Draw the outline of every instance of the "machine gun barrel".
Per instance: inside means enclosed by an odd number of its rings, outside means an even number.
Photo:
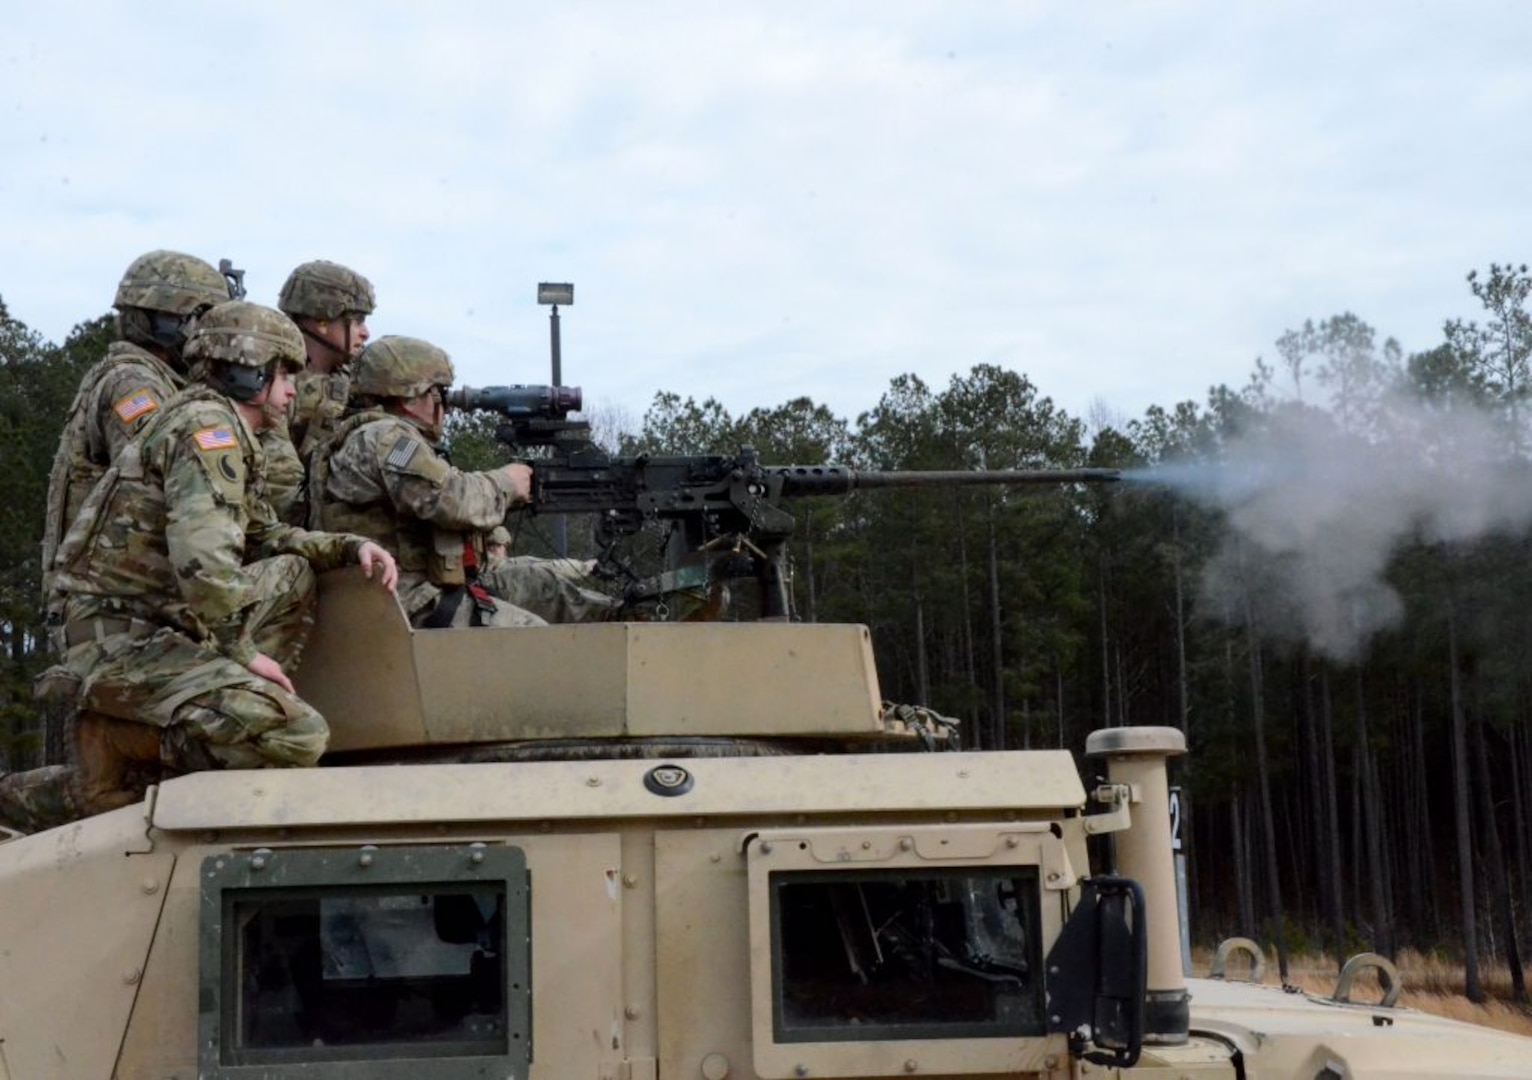
[[[761,618],[785,618],[791,613],[785,548],[796,523],[786,504],[801,497],[843,495],[859,489],[999,485],[1053,485],[1118,481],[1122,475],[1115,469],[1022,470],[895,472],[860,471],[832,464],[798,465],[764,465],[752,447],[742,447],[736,455],[666,456],[644,454],[616,459],[589,445],[533,461],[531,512],[535,514],[593,513],[599,515],[598,542],[604,544],[638,533],[648,522],[671,522],[667,558],[671,569],[685,564],[707,576],[741,577],[740,564],[745,562],[760,586]]]
[[[764,471],[773,479],[780,482],[780,493],[785,496],[838,495],[852,491],[885,488],[940,487],[953,486],[1090,483],[1116,482],[1121,480],[1121,470],[1105,468],[1087,468],[1056,470],[960,470],[893,472],[863,471],[831,465],[767,466]]]

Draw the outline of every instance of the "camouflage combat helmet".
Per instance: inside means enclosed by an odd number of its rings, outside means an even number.
[[[368,344],[356,358],[351,384],[352,394],[381,398],[413,398],[436,386],[450,386],[455,377],[448,353],[423,340],[404,336],[388,335]]]
[[[293,270],[282,287],[277,305],[281,311],[292,318],[306,317],[327,320],[336,319],[348,313],[369,314],[375,309],[375,293],[372,284],[362,275],[342,265],[322,259],[302,264]]]
[[[167,250],[156,250],[143,255],[133,261],[125,272],[116,291],[114,306],[119,309],[136,308],[188,317],[200,310],[225,301],[229,298],[228,283],[222,274],[210,264],[194,256]]]
[[[494,544],[509,548],[511,541],[510,533],[504,525],[497,525],[489,533],[487,539],[487,543]]]
[[[298,369],[306,364],[306,352],[301,334],[291,320],[280,312],[254,303],[234,300],[225,302],[205,313],[185,352],[189,360],[221,361],[244,367],[264,368],[278,360]]]

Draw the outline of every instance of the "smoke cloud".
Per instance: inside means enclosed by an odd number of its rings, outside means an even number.
[[[1144,476],[1225,513],[1230,534],[1203,574],[1200,611],[1236,623],[1252,612],[1268,637],[1306,643],[1338,662],[1352,660],[1373,635],[1400,622],[1404,602],[1385,576],[1394,555],[1411,540],[1467,542],[1499,533],[1519,533],[1532,524],[1532,478],[1517,462],[1505,423],[1475,410],[1436,411],[1407,399],[1386,402],[1369,438],[1346,433],[1327,412],[1292,404],[1273,411],[1263,426],[1228,443],[1221,461],[1152,468]]]

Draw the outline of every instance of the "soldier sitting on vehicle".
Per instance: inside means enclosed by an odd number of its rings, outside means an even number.
[[[119,339],[110,345],[106,356],[85,372],[70,408],[49,475],[41,559],[44,598],[50,597],[53,557],[89,493],[117,456],[166,401],[185,386],[186,368],[182,353],[200,315],[229,297],[228,281],[212,265],[190,254],[158,249],[136,258],[126,269],[114,294]],[[79,816],[72,793],[74,769],[56,764],[0,779],[0,820],[28,831],[47,821],[63,821]],[[61,599],[47,600],[50,646],[55,655],[63,654]]]
[[[482,534],[502,523],[508,510],[529,501],[532,469],[520,462],[483,472],[466,472],[450,465],[436,450],[444,419],[443,395],[455,376],[447,353],[420,339],[388,335],[369,344],[355,361],[351,384],[353,411],[309,460],[311,526],[365,534],[396,554],[401,574],[400,598],[412,624],[418,627],[525,626],[615,618],[620,602],[600,592],[582,587],[560,565],[564,560],[511,559],[485,572]]]
[[[376,306],[376,295],[370,280],[350,268],[324,260],[315,260],[295,267],[281,289],[277,307],[292,319],[303,334],[309,363],[296,381],[296,396],[289,430],[302,458],[306,461],[316,446],[325,441],[344,415],[349,397],[353,362],[371,337],[366,322]]]
[[[65,659],[40,679],[40,695],[79,707],[75,769],[62,799],[57,786],[30,784],[25,773],[0,781],[0,807],[13,821],[29,808],[39,810],[23,827],[62,809],[94,814],[133,802],[141,795],[123,782],[134,763],[159,764],[172,774],[209,769],[315,765],[328,743],[328,726],[319,714],[296,695],[285,669],[295,663],[312,625],[316,571],[356,563],[388,589],[398,580],[394,560],[382,547],[364,537],[311,532],[279,523],[263,495],[263,459],[255,435],[284,415],[293,395],[291,376],[305,361],[302,337],[279,311],[231,300],[205,314],[185,351],[198,381],[161,407],[91,493],[59,549],[54,566],[54,595],[62,601]]]
[[[302,524],[308,519],[305,488],[305,465],[316,446],[325,440],[344,414],[348,400],[351,363],[370,337],[366,322],[377,303],[372,282],[352,269],[323,259],[302,263],[291,272],[281,288],[277,307],[297,325],[304,337],[308,365],[297,379],[294,405],[284,423],[262,434],[261,440],[268,457],[268,495],[279,516],[293,524]]]
[[[159,249],[136,258],[124,273],[114,297],[120,339],[110,345],[106,357],[91,367],[82,380],[70,409],[50,473],[42,556],[45,596],[49,588],[53,555],[90,491],[119,453],[169,398],[186,385],[186,366],[181,354],[200,314],[230,298],[226,279],[211,265],[195,256]]]

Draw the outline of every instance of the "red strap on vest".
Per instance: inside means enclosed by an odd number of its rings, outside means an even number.
[[[476,612],[472,625],[481,625],[484,619],[493,617],[495,606],[493,597],[477,580],[478,565],[472,535],[465,533],[463,543],[463,562],[467,593],[475,604]]]

